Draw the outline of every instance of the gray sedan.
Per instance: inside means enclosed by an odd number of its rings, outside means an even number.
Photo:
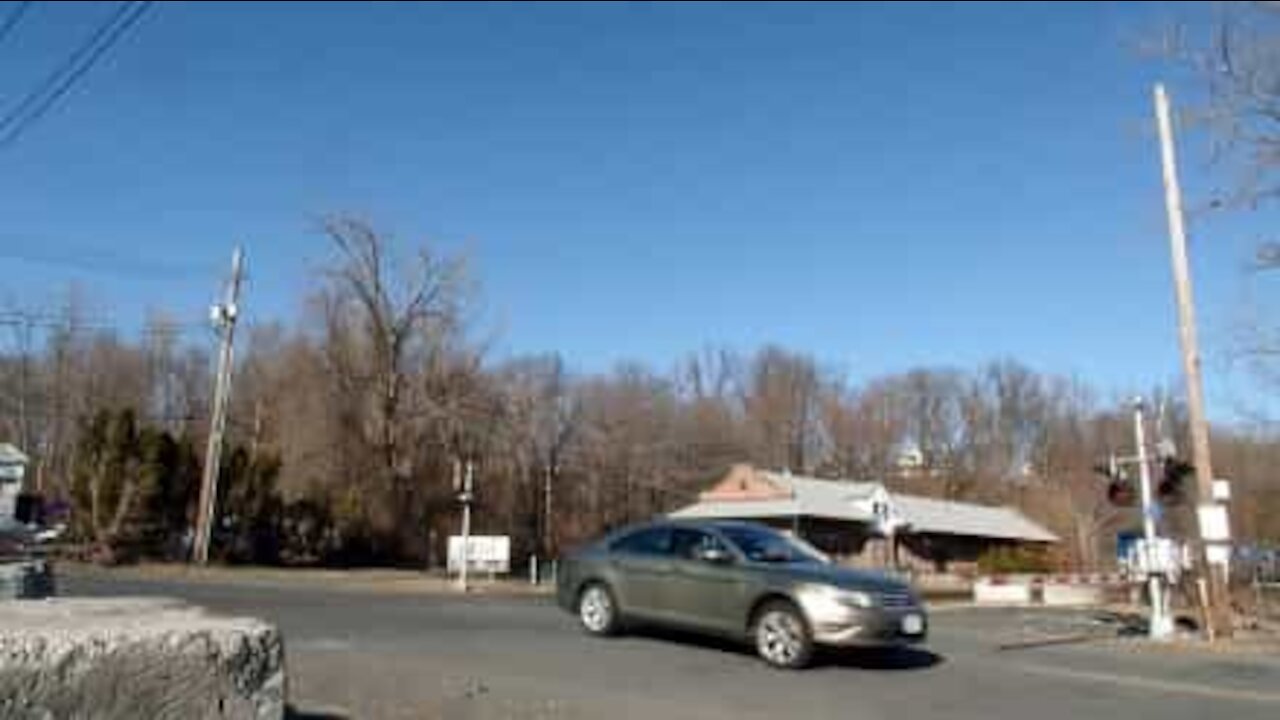
[[[753,642],[760,656],[771,665],[796,669],[807,665],[816,646],[891,646],[923,642],[927,633],[927,614],[910,586],[885,574],[838,567],[806,544],[757,523],[662,521],[626,528],[576,552],[565,560],[558,576],[558,603],[577,616],[584,630],[595,635],[612,635],[632,620],[686,628]]]

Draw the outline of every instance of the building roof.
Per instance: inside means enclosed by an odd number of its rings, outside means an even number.
[[[1004,506],[990,506],[942,500],[918,496],[891,494],[891,500],[895,509],[911,529],[918,532],[948,534],[1042,542],[1056,542],[1060,539],[1053,533],[1026,517],[1015,508]]]
[[[806,516],[849,521],[870,522],[875,519],[869,510],[856,502],[871,497],[881,485],[874,483],[824,480],[817,478],[766,471],[754,471],[755,479],[773,486],[778,492],[769,495],[740,499],[724,499],[706,492],[701,502],[669,514],[675,518],[764,518]],[[744,515],[744,509],[751,514]]]
[[[889,503],[888,517],[907,524],[907,531],[1039,542],[1056,542],[1058,537],[1011,507],[990,506],[889,493],[881,483],[823,479],[765,471],[752,471],[752,481],[774,487],[776,492],[760,494],[758,485],[751,488],[751,493],[735,499],[726,489],[727,481],[720,483],[699,502],[671,513],[672,518],[741,519],[757,519],[807,517],[866,523],[877,523],[872,502],[878,495]],[[738,466],[729,475],[737,482],[744,470]]]
[[[825,480],[811,477],[765,472],[765,477],[791,492],[802,515],[868,521],[875,519],[870,510],[858,503],[872,497],[881,486],[875,483]]]

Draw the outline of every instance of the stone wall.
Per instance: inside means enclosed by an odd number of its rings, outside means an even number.
[[[284,717],[286,696],[283,640],[275,627],[256,619],[217,617],[175,600],[130,598],[93,599],[61,598],[39,601],[10,601],[0,605],[0,717],[21,720],[57,718],[93,718],[107,720],[131,718],[186,718],[276,720]]]

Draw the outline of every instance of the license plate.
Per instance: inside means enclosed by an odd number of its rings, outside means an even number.
[[[909,635],[920,635],[923,631],[923,618],[917,614],[910,614],[903,617],[901,621],[901,628],[903,633]]]

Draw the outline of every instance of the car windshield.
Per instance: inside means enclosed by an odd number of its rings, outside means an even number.
[[[796,563],[818,563],[825,564],[829,562],[825,555],[802,540],[762,527],[739,526],[720,527],[721,532],[751,561],[769,563],[791,564]]]

